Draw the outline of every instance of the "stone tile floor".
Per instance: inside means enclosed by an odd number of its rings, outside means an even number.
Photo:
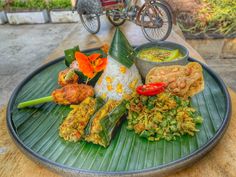
[[[22,79],[23,79],[30,73],[41,65],[46,57],[64,40],[76,26],[78,24],[56,24],[34,25],[12,26],[8,25],[4,25],[0,26],[0,107],[6,104],[12,92]],[[236,91],[236,59],[209,59],[205,58],[210,67],[212,67],[225,81],[228,85]]]
[[[0,107],[7,103],[10,96],[15,87],[30,73],[41,65],[45,59],[74,28],[76,24],[46,24],[42,25],[18,25],[20,26],[2,25],[0,27]]]

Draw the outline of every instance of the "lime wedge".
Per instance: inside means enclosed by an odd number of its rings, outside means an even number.
[[[169,56],[170,57],[167,57],[165,61],[170,61],[175,59],[179,57],[180,54],[178,49],[170,51],[171,52]]]

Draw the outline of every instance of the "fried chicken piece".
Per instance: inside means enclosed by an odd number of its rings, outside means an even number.
[[[53,101],[57,103],[58,104],[66,105],[73,104],[77,104],[81,102],[85,99],[90,96],[90,97],[94,96],[94,91],[93,87],[90,86],[85,84],[80,84],[74,83],[76,84],[69,84],[63,87],[64,88],[57,89],[52,92]]]
[[[62,87],[66,85],[71,84],[77,83],[79,78],[77,74],[72,70],[68,68],[69,69],[66,69],[62,71],[59,72],[58,77],[58,84],[62,86]]]

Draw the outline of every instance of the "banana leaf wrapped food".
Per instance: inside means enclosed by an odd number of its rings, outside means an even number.
[[[98,144],[104,147],[107,147],[110,143],[113,136],[117,127],[118,127],[122,120],[123,115],[126,113],[126,101],[107,100],[109,101],[97,112],[94,115],[90,120],[86,128],[85,135],[85,139],[87,142],[91,142],[95,144]]]
[[[82,139],[84,135],[84,130],[93,114],[100,108],[104,105],[104,101],[100,98],[99,97],[97,98],[87,97],[81,104],[77,105],[72,105],[71,108],[73,108],[60,126],[59,129],[59,136],[68,141],[77,141]]]

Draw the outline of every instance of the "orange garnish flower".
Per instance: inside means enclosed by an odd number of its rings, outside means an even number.
[[[107,64],[107,58],[100,58],[101,54],[97,53],[91,54],[90,56],[86,56],[86,55],[80,52],[76,52],[75,55],[75,57],[77,61],[79,66],[79,70],[86,76],[91,79],[92,78],[99,72],[105,69],[105,68]]]

